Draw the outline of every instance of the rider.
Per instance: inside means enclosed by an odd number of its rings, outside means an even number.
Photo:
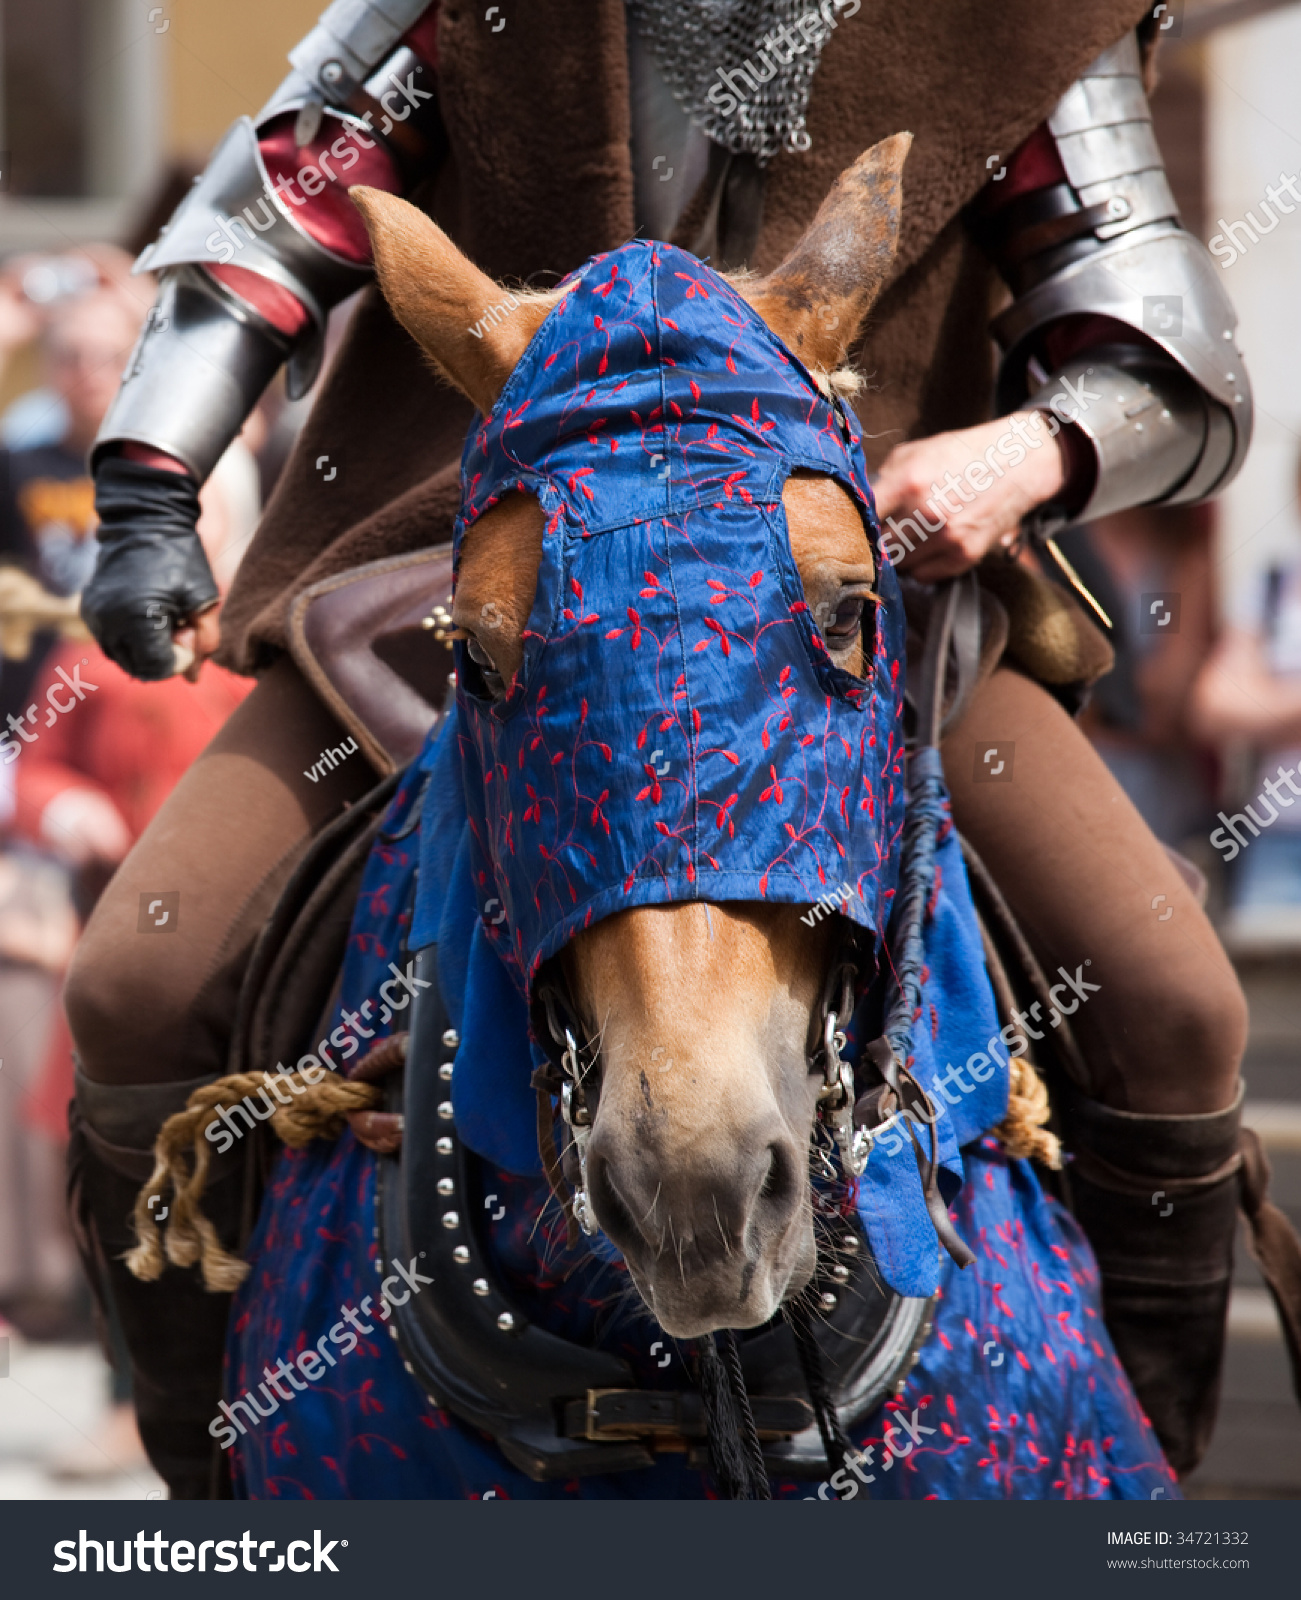
[[[1154,25],[1138,0],[1083,0],[1067,12],[955,0],[941,30],[924,13],[837,0],[727,0],[710,10],[671,1],[551,0],[496,21],[422,0],[338,0],[290,57],[294,69],[255,120],[238,122],[143,263],[161,276],[158,304],[93,453],[103,550],[83,610],[106,652],[141,679],[173,672],[173,638],[260,680],[126,861],[86,931],[66,993],[80,1064],[74,1151],[85,1240],[132,1341],[143,1438],[176,1495],[203,1494],[226,1305],[179,1272],[143,1286],[115,1264],[157,1126],[199,1084],[221,1074],[240,981],[257,930],[314,833],[375,781],[362,756],[308,781],[342,731],[286,652],[289,602],[318,578],[449,539],[468,405],[433,377],[373,291],[363,302],[223,612],[194,527],[197,489],[281,363],[295,395],[315,377],[328,309],[370,278],[367,238],[345,188],[359,182],[414,197],[489,274],[543,284],[641,228],[727,265],[773,266],[801,233],[829,184],[864,148],[900,128],[913,129],[898,269],[857,359],[875,378],[858,403],[878,476],[877,505],[904,570],[927,582],[972,568],[1007,601],[1011,643],[943,747],[957,822],[1000,883],[1045,968],[1071,973],[1081,996],[1072,1019],[1095,1080],[1071,1110],[1075,1204],[1101,1259],[1113,1337],[1176,1467],[1195,1464],[1214,1418],[1231,1268],[1244,1003],[1230,967],[1194,897],[1063,708],[1106,662],[1101,640],[1075,612],[1065,656],[1036,645],[1043,586],[1001,556],[1031,512],[1048,528],[1130,505],[1187,502],[1213,493],[1237,471],[1250,434],[1250,395],[1233,340],[1234,318],[1199,243],[1181,228],[1152,131],[1143,78]],[[179,937],[134,938],[141,893],[180,891]],[[993,422],[987,388],[991,262],[1013,295],[992,328],[1003,353]],[[209,1209],[233,1233],[241,1184],[211,1187]],[[1159,1219],[1147,1196],[1158,1188],[1190,1197]],[[1000,782],[977,753],[997,747],[1007,772]]]

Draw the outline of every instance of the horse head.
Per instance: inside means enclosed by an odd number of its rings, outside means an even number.
[[[436,367],[480,408],[464,461],[454,620],[461,633],[458,690],[477,878],[509,914],[484,923],[531,1000],[537,1036],[567,1046],[575,1141],[568,1166],[586,1212],[622,1252],[634,1282],[665,1331],[679,1336],[760,1325],[809,1282],[817,1256],[808,1157],[817,1106],[830,1088],[824,1037],[847,934],[856,926],[872,946],[888,907],[887,869],[899,818],[897,649],[887,650],[880,553],[856,426],[838,398],[841,365],[895,258],[906,133],[873,147],[841,176],[801,241],[771,274],[723,280],[671,247],[641,243],[597,259],[551,293],[507,292],[475,268],[425,214],[378,190],[351,191],[370,228],[380,284],[393,310]]]

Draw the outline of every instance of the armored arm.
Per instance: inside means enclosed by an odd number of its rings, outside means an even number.
[[[160,275],[159,292],[92,450],[101,553],[82,598],[82,616],[112,660],[140,679],[164,678],[185,664],[171,637],[215,605],[219,594],[197,533],[198,492],[278,368],[287,361],[288,393],[297,399],[320,370],[328,310],[371,277],[366,229],[345,191],[354,182],[402,193],[432,168],[441,149],[442,130],[434,84],[436,5],[427,0],[336,0],[290,57],[293,69],[257,117],[237,121],[158,239],[136,264]]]
[[[136,267],[160,274],[159,295],[94,447],[93,464],[128,441],[181,461],[199,483],[206,478],[280,365],[287,361],[290,397],[304,393],[319,371],[327,311],[371,277],[364,230],[345,215],[347,175],[360,165],[366,181],[401,191],[428,166],[439,136],[437,103],[427,63],[403,38],[432,8],[428,0],[335,0],[309,35],[289,54],[293,69],[255,119],[239,119],[155,243],[144,252]]]
[[[1079,429],[1093,450],[1093,477],[1068,504],[1040,508],[1045,530],[1141,504],[1172,504],[1200,500],[1228,483],[1240,466],[1252,433],[1251,390],[1235,340],[1236,317],[1205,247],[1182,227],[1156,142],[1142,82],[1137,38],[1133,33],[1098,56],[1010,165],[1010,197],[990,183],[972,210],[972,227],[1012,290],[1013,302],[991,324],[1002,353],[996,394],[1001,413],[1021,407],[1048,411]],[[1035,168],[1036,180],[1017,185],[1017,163]]]

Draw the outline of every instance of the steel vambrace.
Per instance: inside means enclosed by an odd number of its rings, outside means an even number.
[[[1003,352],[995,401],[1000,413],[1028,405],[1074,423],[1092,444],[1096,467],[1092,490],[1068,519],[1082,521],[1138,504],[1170,504],[1200,500],[1228,484],[1242,463],[1252,431],[1251,390],[1236,343],[1236,316],[1204,246],[1183,228],[1153,133],[1135,34],[1102,52],[1060,101],[1046,124],[1066,179],[1035,188],[1005,204],[988,188],[969,214],[972,228],[1013,292],[1013,303],[993,320],[992,331]],[[1045,356],[1045,336],[1066,319],[1107,319],[1098,342],[1061,364]]]

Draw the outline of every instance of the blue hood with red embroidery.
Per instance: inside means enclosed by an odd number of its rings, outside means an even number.
[[[458,646],[458,705],[476,888],[485,931],[522,986],[579,929],[625,907],[692,898],[809,903],[847,885],[843,913],[879,934],[887,914],[903,807],[901,704],[902,609],[880,542],[856,419],[821,393],[808,372],[730,285],[691,256],[664,244],[636,242],[592,260],[571,280],[466,447],[456,553],[482,513],[514,491],[536,495],[547,518],[542,558],[522,667],[504,700],[494,704],[465,646]],[[796,468],[834,476],[857,501],[879,572],[882,604],[870,609],[864,639],[870,676],[859,680],[833,665],[801,590],[780,495]]]

